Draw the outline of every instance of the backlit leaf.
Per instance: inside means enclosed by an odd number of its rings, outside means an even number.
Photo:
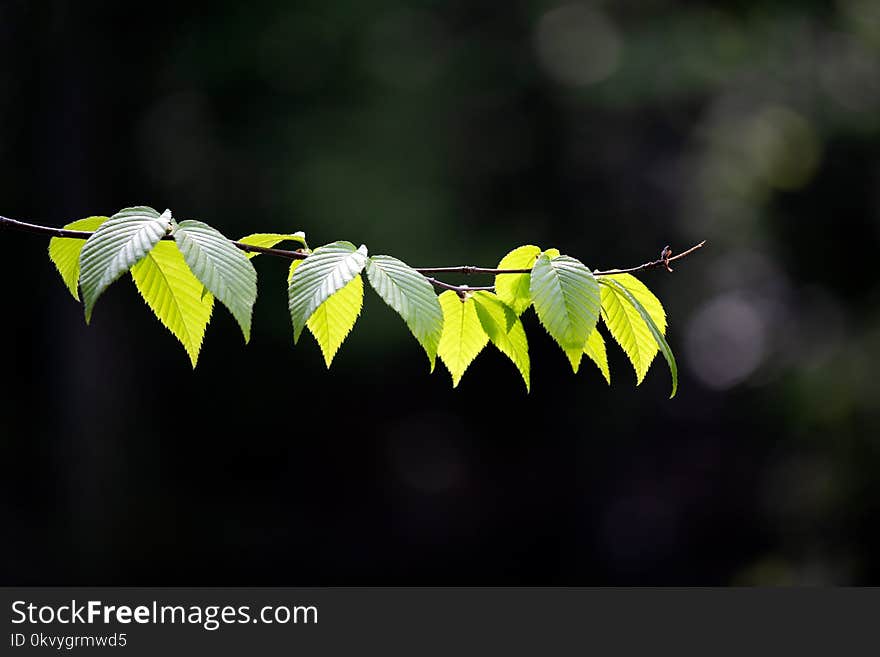
[[[636,309],[655,340],[668,364],[672,378],[672,390],[670,398],[674,397],[677,391],[678,381],[677,365],[673,354],[662,332],[648,311],[630,290],[612,277],[604,277],[600,280],[603,286],[612,288]]]
[[[564,348],[564,351],[571,365],[573,372],[577,373],[584,354],[583,349],[573,348]]]
[[[288,289],[289,308],[294,330],[294,342],[298,341],[299,337],[309,318],[324,301],[347,284],[364,269],[367,259],[367,250],[365,246],[358,248],[346,241],[338,241],[318,248],[298,266],[294,269]]]
[[[610,369],[608,364],[606,347],[604,339],[597,327],[591,334],[587,341],[583,351],[597,366],[609,385],[611,384]]]
[[[246,343],[250,338],[252,312],[257,294],[257,275],[255,269],[243,252],[238,249],[220,232],[203,222],[192,220],[187,220],[179,223],[174,230],[174,237],[178,247],[191,271],[214,296],[227,307],[239,324]]]
[[[349,283],[326,299],[307,320],[307,327],[319,344],[327,367],[329,368],[336,353],[341,345],[352,329],[362,308],[363,298],[363,278],[357,274]]]
[[[530,390],[530,364],[526,334],[520,320],[516,315],[515,311],[498,298],[495,294],[485,291],[477,291],[473,297],[477,314],[483,329],[493,344],[514,363],[521,375],[528,391]]]
[[[638,311],[615,286],[603,285],[601,291],[602,314],[606,325],[614,338],[626,353],[636,373],[637,385],[643,381],[658,350],[658,345],[651,332]],[[599,280],[611,280],[632,294],[642,305],[652,318],[660,331],[665,334],[666,326],[666,314],[659,301],[640,280],[629,274],[620,275],[604,276]]]
[[[495,276],[495,290],[498,297],[519,316],[531,305],[530,288],[530,274],[499,274]],[[506,254],[498,264],[497,269],[531,269],[542,250],[537,246],[531,245],[526,245],[517,248]]]
[[[551,259],[546,253],[538,257],[532,270],[530,285],[531,298],[540,321],[548,332],[562,348],[582,350],[598,319],[600,307],[599,288],[595,278],[587,267],[574,258],[561,255]]]
[[[302,247],[307,248],[307,244],[305,238],[305,233],[300,231],[290,234],[266,233],[257,233],[248,235],[238,240],[240,243],[255,246],[266,248],[273,248],[279,244],[286,241],[293,241],[299,243]],[[245,252],[246,257],[250,259],[260,254],[257,252]]]
[[[292,280],[293,275],[295,271],[298,267],[304,260],[295,260],[291,262],[288,274],[287,281],[288,287]]]
[[[75,299],[79,301],[78,283],[80,270],[79,257],[85,243],[85,239],[65,238],[52,237],[49,244],[49,256],[62,278],[66,286]],[[66,230],[94,231],[109,218],[105,216],[93,216],[72,222],[64,226]]]
[[[131,269],[132,276],[139,292],[160,321],[182,344],[188,353],[193,367],[196,365],[204,334],[212,313],[214,298],[210,292],[202,296],[203,284],[193,274],[175,243],[161,240],[146,256]]]
[[[475,308],[475,303],[472,297],[462,301],[455,291],[445,291],[438,298],[443,312],[444,320],[442,335],[439,342],[437,354],[451,374],[454,388],[458,385],[465,371],[489,341],[489,337],[483,329]]]
[[[495,293],[502,301],[514,310],[517,316],[521,315],[531,304],[530,287],[530,273],[522,274],[496,274],[495,279]],[[497,269],[531,269],[534,265],[537,258],[542,252],[540,248],[533,245],[525,245],[511,251],[498,264]],[[551,260],[561,254],[557,249],[550,249],[543,251]]]
[[[99,226],[86,241],[80,254],[80,286],[84,300],[86,321],[90,321],[95,303],[108,286],[139,261],[161,240],[171,225],[171,214],[169,209],[161,215],[152,208],[140,206],[121,210]]]
[[[385,255],[377,255],[369,258],[366,268],[368,278],[372,286],[382,299],[402,317],[413,335],[422,346],[428,357],[432,372],[434,368],[437,350],[443,326],[443,314],[440,304],[432,286],[424,276],[396,258]]]

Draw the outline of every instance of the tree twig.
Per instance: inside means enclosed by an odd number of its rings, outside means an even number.
[[[63,238],[78,239],[88,239],[94,232],[71,230],[28,223],[0,216],[0,228],[8,229]],[[304,259],[309,255],[299,250],[289,250],[270,248],[251,245],[236,241],[230,240],[232,244],[241,250],[247,252],[259,253],[294,260]],[[160,238],[164,240],[174,240],[173,235],[167,235]]]
[[[482,291],[487,291],[494,292],[495,288],[494,286],[478,286],[458,285],[458,286],[443,282],[435,278],[426,276],[426,280],[435,286],[439,288],[456,291],[460,295],[467,292]]]
[[[88,239],[93,233],[89,231],[79,231],[34,224],[0,216],[0,229],[6,229],[71,239]],[[707,244],[705,240],[681,253],[673,256],[670,247],[666,247],[662,250],[660,258],[634,267],[624,269],[594,270],[594,276],[606,276],[644,271],[663,267],[670,272],[674,270],[668,265],[693,253]],[[433,274],[444,273],[468,275],[483,274],[487,275],[526,274],[530,273],[532,269],[502,269],[471,266],[450,266],[443,267],[413,268],[423,274]],[[302,260],[310,255],[302,250],[288,250],[256,246],[230,240],[234,246],[246,252],[265,254],[291,260]],[[494,286],[473,287],[465,285],[452,285],[426,275],[427,280],[437,287],[455,291],[461,295],[469,291],[494,291]],[[174,240],[173,235],[167,235],[160,238],[164,240]]]
[[[672,272],[673,270],[668,263],[684,258],[706,245],[707,241],[703,241],[691,247],[685,251],[672,257],[671,255],[672,251],[668,246],[664,248],[659,259],[642,264],[638,266],[626,269],[615,269],[602,271],[597,270],[592,273],[596,276],[605,276],[618,274],[633,273],[656,268],[665,267],[667,271]]]

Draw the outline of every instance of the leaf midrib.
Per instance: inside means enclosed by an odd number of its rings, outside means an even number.
[[[645,373],[643,371],[644,363],[635,326],[633,320],[627,311],[617,290],[610,286],[612,297],[618,305],[619,312],[623,314],[630,329],[630,333],[632,337],[634,345],[634,353],[633,360],[638,360],[637,368],[639,377],[642,377]]]
[[[164,271],[151,252],[146,255],[155,265],[171,293],[170,295],[173,302],[177,309],[178,315],[186,333],[190,341],[190,346],[199,346],[200,340],[198,344],[194,341],[194,337],[190,332],[187,322],[183,320],[183,312],[177,297],[174,293],[174,289]]]

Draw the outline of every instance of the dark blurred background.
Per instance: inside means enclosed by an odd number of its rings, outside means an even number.
[[[880,288],[875,261],[880,239],[880,4],[874,0],[808,2],[631,0],[615,2],[366,1],[130,2],[0,0],[0,214],[54,225],[140,203],[209,222],[231,237],[257,231],[306,231],[313,246],[344,238],[417,265],[493,264],[520,243],[556,246],[593,267],[630,266],[707,238],[711,245],[675,268],[642,276],[665,303],[682,372],[681,395],[671,402],[666,364],[658,360],[640,389],[620,349],[610,346],[614,384],[610,389],[588,361],[576,377],[530,311],[526,319],[533,364],[530,396],[512,365],[494,350],[481,354],[455,391],[441,365],[429,376],[424,356],[398,317],[369,291],[363,315],[328,373],[310,335],[293,348],[282,261],[257,258],[261,280],[252,342],[246,348],[230,314],[217,307],[197,370],[124,279],[103,296],[89,328],[49,262],[44,237],[3,232],[2,373],[0,380],[0,581],[4,584],[863,584],[880,582],[880,404],[875,371],[880,353]]]

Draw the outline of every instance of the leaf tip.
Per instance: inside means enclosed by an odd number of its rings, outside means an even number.
[[[577,374],[582,360],[583,353],[581,348],[564,348],[564,351],[570,363],[573,373]]]
[[[191,363],[192,369],[195,370],[197,365],[199,354],[200,354],[201,342],[197,344],[193,344],[188,346],[184,345],[185,350],[188,356]]]

